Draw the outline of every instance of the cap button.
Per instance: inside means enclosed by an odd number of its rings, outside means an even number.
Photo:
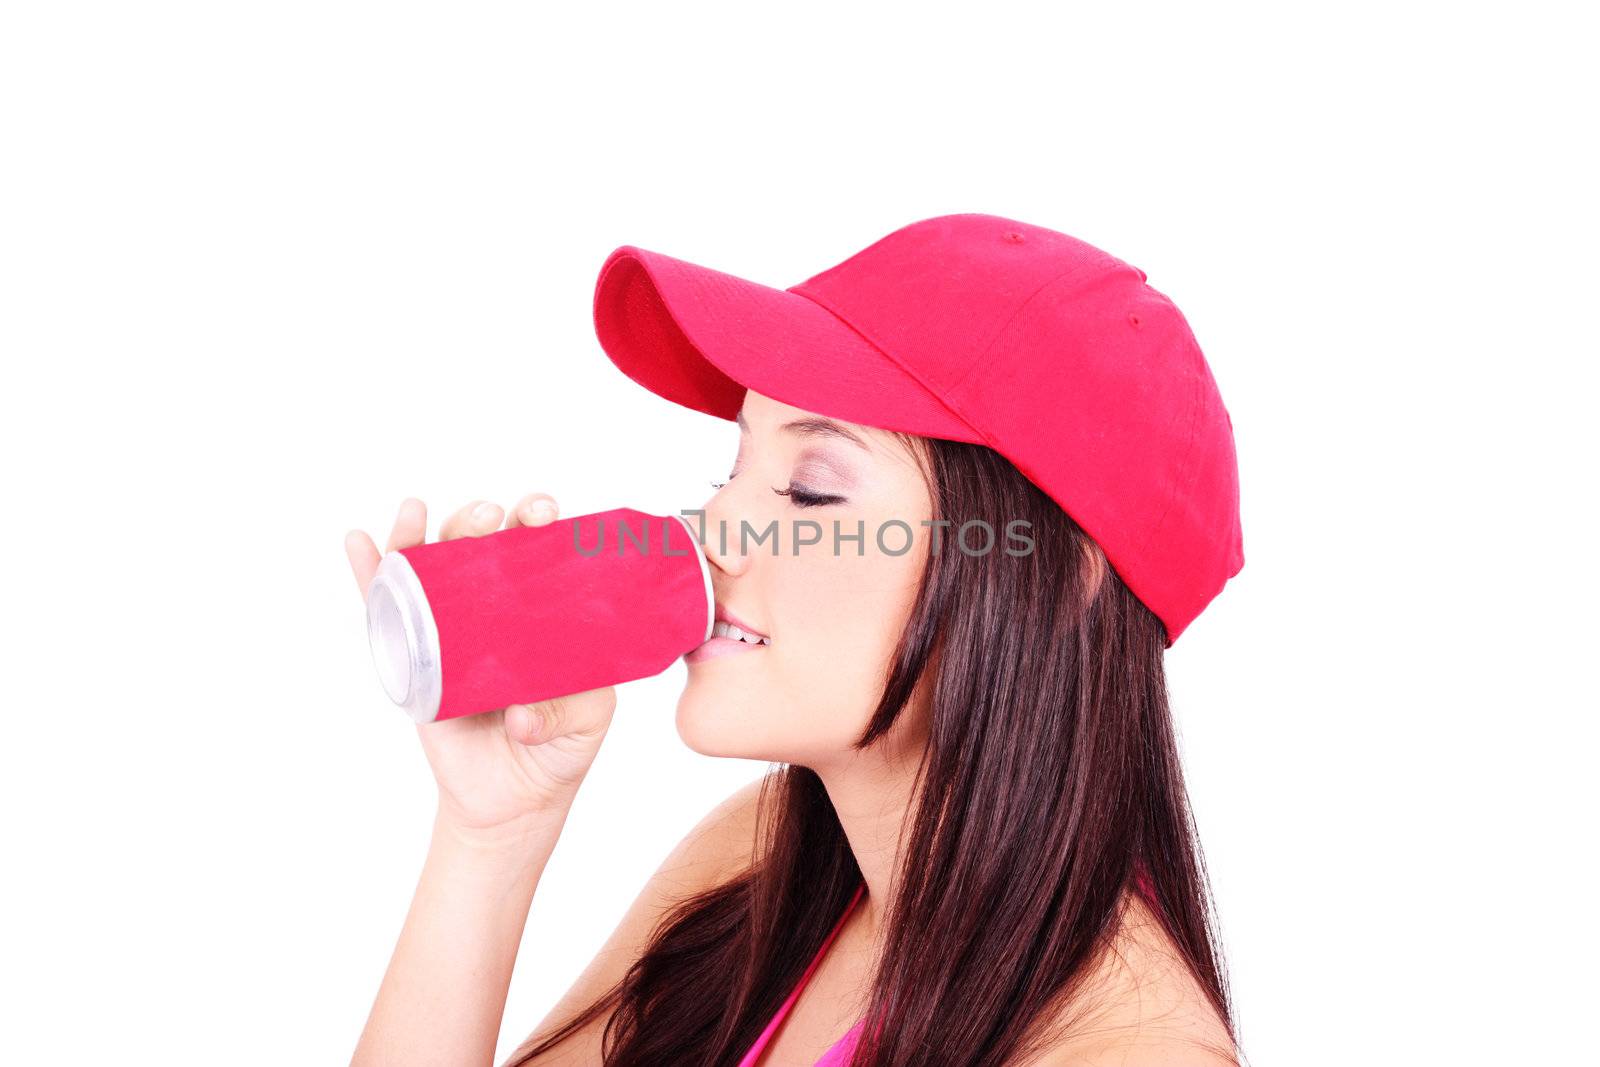
[[[1003,239],[1011,243],[1023,243],[1025,239],[1022,234],[1014,231],[1009,231],[1003,234]]]

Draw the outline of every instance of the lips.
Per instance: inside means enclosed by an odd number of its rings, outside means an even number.
[[[770,637],[719,603],[716,607],[714,618],[714,636],[733,637],[737,639],[746,639],[748,643],[771,644]]]
[[[684,659],[688,664],[697,664],[714,659],[747,655],[771,645],[771,638],[759,631],[735,614],[719,604],[715,609],[712,637],[694,649],[685,654]]]

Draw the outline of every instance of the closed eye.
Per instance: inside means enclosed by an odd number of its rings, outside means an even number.
[[[788,496],[795,505],[801,507],[810,507],[842,503],[846,500],[842,496],[826,494],[816,494],[791,484],[787,489],[774,488],[774,492],[780,495]]]

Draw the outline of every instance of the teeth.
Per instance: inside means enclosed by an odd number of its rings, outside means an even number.
[[[751,633],[746,633],[728,623],[719,620],[714,623],[713,636],[725,637],[751,644],[770,645],[770,638],[757,636]]]

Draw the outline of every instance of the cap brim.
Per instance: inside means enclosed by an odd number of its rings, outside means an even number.
[[[877,428],[977,443],[982,437],[910,373],[828,309],[808,298],[627,244],[612,251],[600,269],[593,298],[596,334],[607,355],[627,376],[663,398],[730,421],[737,416],[747,389],[804,410]]]

